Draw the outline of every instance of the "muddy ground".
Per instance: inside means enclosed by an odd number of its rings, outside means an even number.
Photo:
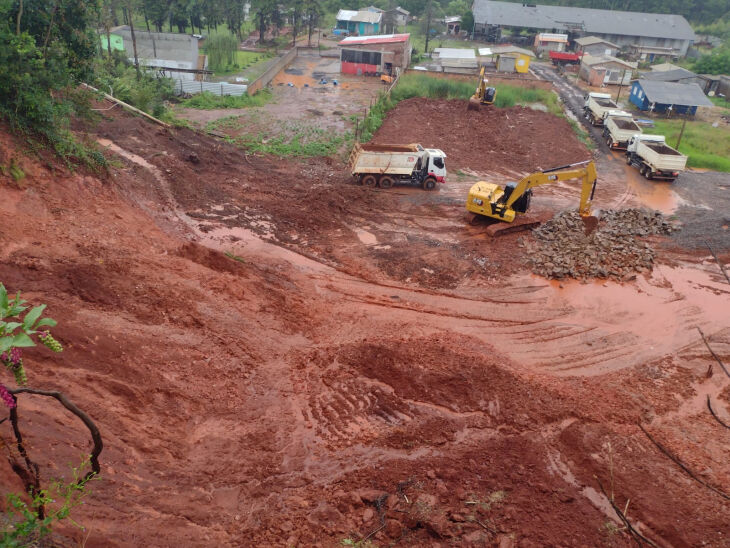
[[[286,162],[254,156],[191,130],[166,130],[118,113],[86,129],[118,162],[105,177],[49,168],[22,154],[14,141],[2,132],[3,163],[16,156],[28,175],[19,185],[2,177],[0,211],[9,222],[0,226],[0,279],[12,291],[23,290],[32,302],[45,302],[60,325],[53,332],[67,349],[57,356],[35,348],[25,354],[32,386],[62,389],[97,421],[105,438],[101,478],[75,516],[87,529],[62,528],[59,533],[87,546],[330,546],[366,540],[378,546],[630,546],[608,498],[627,511],[632,524],[659,546],[728,546],[729,432],[708,413],[707,397],[720,418],[730,425],[730,382],[699,337],[700,326],[718,358],[730,363],[729,286],[708,251],[656,236],[659,265],[630,282],[549,282],[526,272],[523,233],[493,240],[463,220],[463,198],[475,174],[454,175],[437,193],[399,186],[386,192],[354,185],[337,159]],[[635,178],[618,157],[600,155],[597,207],[657,206],[683,220],[681,206],[728,212],[729,199],[721,190],[700,204],[672,187]],[[31,397],[21,400],[21,422],[44,478],[62,475],[88,446],[83,430],[63,413]],[[541,219],[577,204],[575,184],[565,183],[536,191],[532,214]],[[518,160],[480,165],[479,175],[502,183]],[[709,487],[692,479],[649,440],[639,424]],[[0,475],[3,490],[22,488],[3,458]],[[727,184],[727,175],[703,176],[707,185]],[[519,111],[537,125],[543,113]],[[516,126],[501,139],[517,139],[522,130]],[[550,147],[535,162],[551,162]],[[8,424],[1,424],[0,435],[9,440]]]

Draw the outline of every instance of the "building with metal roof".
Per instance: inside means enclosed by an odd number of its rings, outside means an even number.
[[[362,36],[377,34],[380,30],[383,13],[364,9],[357,11],[340,9],[336,15],[337,23],[336,27],[332,32],[337,35],[346,34]]]
[[[511,27],[527,28],[548,32],[569,32],[573,38],[592,35],[612,42],[622,47],[632,45],[667,48],[677,56],[685,56],[689,47],[695,39],[695,33],[685,18],[679,15],[633,12],[534,4],[505,2],[490,0],[474,0],[472,9],[475,21],[475,33],[486,36],[494,36],[494,28]]]
[[[642,79],[633,81],[629,100],[642,111],[665,112],[677,114],[686,114],[695,115],[697,107],[704,106],[710,107],[714,104],[705,96],[701,87],[695,83],[686,84],[670,82],[664,82]]]
[[[412,49],[409,38],[410,34],[391,34],[389,35],[382,35],[351,37],[345,38],[339,42],[341,66],[341,73],[363,75],[377,75],[381,74],[394,75],[400,70],[407,68],[410,61]]]

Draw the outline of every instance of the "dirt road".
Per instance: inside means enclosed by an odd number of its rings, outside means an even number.
[[[185,129],[170,132],[118,114],[87,131],[116,153],[120,165],[107,178],[47,169],[28,157],[20,160],[28,176],[20,189],[0,184],[0,212],[14,221],[1,227],[0,281],[35,302],[46,302],[60,326],[54,332],[68,350],[52,358],[38,349],[26,353],[32,385],[64,390],[96,419],[104,435],[103,474],[76,518],[89,529],[61,531],[87,546],[333,546],[347,540],[409,546],[630,546],[608,497],[627,512],[633,525],[660,546],[728,546],[727,500],[689,477],[651,443],[637,422],[707,484],[726,494],[730,489],[730,465],[725,455],[730,434],[707,412],[707,396],[721,418],[730,424],[730,382],[697,335],[699,326],[722,361],[730,363],[729,287],[707,251],[684,248],[681,240],[658,239],[660,265],[630,282],[550,282],[527,273],[520,234],[494,241],[463,222],[463,192],[477,176],[467,166],[437,193],[401,187],[388,192],[353,186],[340,163],[330,159],[284,162],[253,156]],[[83,432],[63,414],[30,399],[21,403],[21,416],[44,477],[62,474],[87,446]],[[639,204],[647,195],[628,181],[620,161],[600,159],[603,208]],[[574,189],[568,184],[541,189],[534,199],[535,215],[544,218],[576,204]],[[722,191],[700,199],[690,190],[668,206],[729,210]],[[4,458],[0,463],[3,489],[20,488]],[[496,164],[479,168],[501,182],[511,168]],[[2,133],[3,150],[14,151],[18,145]]]

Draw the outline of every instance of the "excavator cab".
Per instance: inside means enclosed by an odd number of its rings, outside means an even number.
[[[522,213],[526,213],[529,208],[532,195],[532,189],[528,189],[512,204],[512,208],[515,212]],[[500,201],[505,202],[508,200],[517,187],[518,183],[516,182],[508,182],[504,189],[504,193]]]
[[[485,91],[484,96],[482,100],[482,104],[493,104],[496,98],[496,88],[492,87],[488,87]]]

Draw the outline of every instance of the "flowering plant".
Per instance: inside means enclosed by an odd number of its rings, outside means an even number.
[[[32,337],[36,336],[43,345],[55,352],[59,352],[63,350],[62,346],[53,337],[48,330],[41,331],[41,328],[55,327],[56,323],[54,319],[41,317],[46,305],[35,306],[26,313],[29,308],[18,292],[15,297],[10,298],[4,285],[0,283],[0,363],[13,374],[16,383],[21,386],[28,384],[23,363],[21,348],[35,346],[36,344]],[[0,399],[4,405],[11,409],[15,407],[15,399],[11,394],[6,386],[0,382]]]

